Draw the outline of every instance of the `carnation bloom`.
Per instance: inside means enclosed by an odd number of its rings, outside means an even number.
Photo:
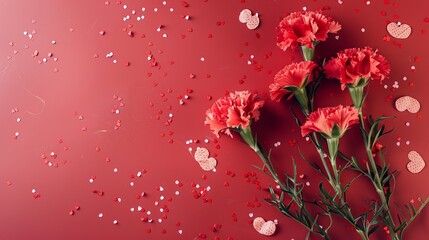
[[[317,66],[314,62],[310,61],[305,61],[298,63],[293,63],[286,66],[275,75],[274,79],[274,83],[270,84],[270,93],[271,99],[278,102],[286,95],[291,94],[291,97],[294,93],[294,90],[304,88],[307,84],[313,80],[313,69]]]
[[[294,49],[300,45],[313,49],[318,42],[327,40],[328,33],[337,33],[341,29],[341,25],[319,12],[313,12],[295,12],[290,14],[280,22],[277,28],[277,45],[284,51],[289,48]]]
[[[345,106],[340,105],[336,107],[320,108],[316,111],[311,113],[304,124],[301,127],[301,133],[303,137],[313,132],[317,132],[321,133],[324,137],[328,138],[337,138],[341,137],[350,126],[357,124],[359,120],[358,115],[358,111],[355,107]]]
[[[252,120],[257,121],[260,114],[259,109],[263,106],[264,102],[257,94],[252,94],[248,91],[237,91],[219,99],[213,104],[211,108],[206,111],[206,117],[205,124],[209,125],[214,134],[219,137],[219,132],[223,132],[232,137],[230,129],[246,129],[250,124]]]
[[[362,48],[364,49],[354,48],[346,49],[338,53],[336,58],[334,58],[327,62],[324,67],[324,71],[327,77],[339,79],[343,91],[347,86],[352,87],[362,87],[367,85],[369,79],[382,81],[387,78],[387,77],[390,72],[390,66],[385,58],[369,47]]]

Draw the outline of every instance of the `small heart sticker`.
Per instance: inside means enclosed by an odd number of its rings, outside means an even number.
[[[196,152],[195,150],[194,157],[197,162],[198,160],[198,162],[207,160],[209,156],[209,152],[208,149],[204,148],[197,147]]]
[[[251,16],[251,11],[249,9],[245,9],[241,11],[239,16],[239,20],[241,23],[245,23],[250,20]]]
[[[410,151],[408,154],[408,159],[410,160],[407,164],[407,169],[412,173],[418,173],[422,171],[425,166],[425,162],[421,156],[420,155],[420,154],[415,151]]]
[[[417,113],[420,109],[420,104],[418,100],[409,96],[405,96],[398,98],[395,103],[395,106],[398,111],[402,112],[406,110],[410,112],[411,113]]]
[[[201,168],[205,171],[210,171],[214,170],[217,165],[217,160],[214,158],[208,156],[210,155],[208,149],[204,148],[198,147],[195,152],[194,154],[194,158],[199,164]]]
[[[387,25],[387,30],[390,35],[395,38],[400,39],[405,39],[409,37],[411,33],[411,27],[407,24],[400,24],[393,22],[392,22]]]
[[[276,230],[276,226],[274,222],[272,221],[266,221],[262,218],[260,217],[258,217],[254,219],[253,224],[254,229],[259,233],[266,236],[270,236],[274,234]]]
[[[202,161],[199,162],[201,168],[205,171],[211,171],[215,168],[217,164],[217,160],[215,158],[211,157],[206,160]]]
[[[246,23],[247,28],[251,30],[257,29],[256,28],[259,26],[260,22],[259,15],[257,12],[256,14],[252,16],[252,12],[248,9],[245,9],[241,11],[239,17],[239,21],[242,23]]]

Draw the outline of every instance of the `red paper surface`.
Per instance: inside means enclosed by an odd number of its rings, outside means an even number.
[[[300,225],[287,218],[264,202],[267,192],[262,190],[273,182],[251,165],[262,165],[257,156],[238,138],[223,136],[215,142],[215,137],[203,123],[206,109],[227,91],[248,90],[266,93],[275,73],[285,65],[301,59],[298,51],[281,51],[276,45],[275,28],[282,17],[294,11],[323,9],[343,26],[338,39],[332,37],[317,46],[316,58],[330,57],[343,48],[369,46],[379,49],[392,65],[391,77],[380,85],[372,81],[364,112],[375,116],[392,115],[397,117],[386,122],[387,128],[395,131],[382,139],[382,144],[387,147],[387,158],[393,168],[400,171],[392,201],[401,205],[428,195],[426,167],[420,174],[411,174],[406,169],[408,151],[417,151],[424,159],[429,157],[427,131],[426,95],[429,54],[427,49],[429,22],[426,2],[417,0],[397,1],[325,1],[189,0],[186,5],[181,1],[111,1],[55,1],[51,0],[29,1],[4,0],[0,4],[0,82],[0,124],[2,128],[0,136],[0,239],[203,239],[266,239],[254,230],[251,223],[252,219],[259,216],[267,220],[278,219],[277,232],[271,239],[304,239],[306,232]],[[321,178],[298,154],[301,149],[310,161],[317,161],[316,151],[301,136],[288,107],[297,107],[291,100],[279,104],[268,101],[263,111],[260,121],[254,125],[259,140],[266,149],[272,148],[272,158],[277,171],[291,173],[292,155],[298,166],[298,173],[306,175],[303,181],[309,199],[313,198]],[[316,97],[318,106],[333,106],[339,104],[351,104],[348,94],[340,90],[337,81],[325,81]],[[356,214],[367,209],[366,200],[376,199],[368,182],[362,179],[351,188],[349,196]],[[203,172],[188,149],[205,146],[218,161],[217,172]],[[429,233],[429,216],[427,208],[407,230],[404,239],[424,240]],[[418,99],[422,107],[418,114],[395,111],[394,101],[405,94]],[[398,41],[387,34],[386,27],[390,21],[406,23],[412,27],[411,37]],[[348,224],[336,217],[331,239],[359,239]],[[341,145],[342,150],[359,156],[359,131],[356,127],[348,132]],[[247,8],[260,15],[261,23],[257,30],[250,30],[238,20],[240,11]],[[389,239],[382,229],[374,235],[374,239]],[[195,199],[193,194],[202,192],[204,196]],[[142,222],[141,218],[153,219],[152,223]]]

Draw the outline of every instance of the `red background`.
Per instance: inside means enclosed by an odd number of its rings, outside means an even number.
[[[401,205],[420,196],[427,197],[427,168],[419,174],[411,174],[406,169],[408,151],[415,150],[425,159],[428,155],[426,96],[429,54],[427,48],[429,25],[426,21],[428,4],[420,0],[376,1],[319,1],[233,0],[188,0],[189,7],[182,6],[181,1],[128,1],[58,1],[54,0],[22,1],[5,0],[0,2],[0,97],[0,127],[0,239],[196,239],[205,234],[208,239],[265,239],[252,229],[250,215],[278,221],[278,231],[271,239],[303,239],[306,233],[298,224],[283,216],[263,201],[267,193],[245,179],[246,173],[255,172],[262,188],[272,183],[252,166],[261,162],[238,138],[230,139],[224,135],[216,144],[208,127],[203,125],[206,109],[227,91],[248,90],[266,93],[275,73],[286,64],[301,60],[298,52],[282,52],[275,44],[275,28],[281,18],[292,11],[325,9],[325,13],[333,16],[343,27],[337,40],[332,36],[318,46],[316,57],[330,57],[343,48],[369,46],[379,49],[392,65],[391,77],[381,85],[373,83],[364,111],[379,116],[383,114],[398,116],[385,123],[395,131],[381,140],[388,150],[387,157],[393,168],[400,170],[393,202]],[[293,103],[284,101],[280,104],[268,102],[255,128],[264,147],[273,149],[272,158],[278,171],[290,172],[292,154],[298,163],[298,172],[307,176],[301,181],[311,183],[305,190],[309,195],[321,179],[298,155],[298,147],[311,160],[317,161],[314,149],[301,138],[289,110]],[[347,93],[340,91],[336,81],[326,81],[317,97],[319,107],[351,103]],[[217,154],[217,172],[203,172],[187,149],[206,146],[212,155]],[[373,199],[369,183],[362,179],[352,188],[349,196],[357,213],[367,207],[365,199]],[[424,240],[429,233],[429,215],[427,208],[406,232],[405,239]],[[406,40],[387,39],[386,25],[390,21],[400,21],[413,27],[412,35]],[[394,110],[394,99],[408,94],[419,100],[422,106],[418,115]],[[238,21],[238,14],[246,8],[259,13],[261,21],[259,28],[252,31]],[[335,218],[336,227],[331,239],[357,238],[353,230],[340,219]],[[352,129],[342,142],[342,150],[357,154],[359,145],[353,144],[359,137],[358,129]],[[204,198],[195,199],[192,192],[197,186],[204,188],[211,187]],[[374,239],[389,239],[381,229]],[[142,223],[140,217],[153,218],[153,223]],[[151,54],[157,66],[151,66],[147,56]],[[210,231],[214,224],[222,224],[217,232]],[[145,209],[145,213],[137,212],[138,205]],[[400,88],[391,90],[396,80]],[[180,95],[186,104],[179,105]],[[200,143],[185,144],[192,139]],[[105,57],[110,52],[114,53],[112,58]],[[137,17],[143,15],[145,19],[137,21]],[[274,147],[275,142],[281,142],[280,147]],[[141,177],[136,176],[139,171],[144,171]],[[121,127],[115,129],[118,119]],[[137,198],[144,191],[146,196]],[[160,212],[161,207],[169,211]]]

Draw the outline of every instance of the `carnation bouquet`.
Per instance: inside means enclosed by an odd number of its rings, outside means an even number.
[[[303,186],[297,179],[297,166],[293,160],[293,174],[284,176],[279,175],[273,165],[268,154],[257,141],[251,127],[260,117],[260,110],[264,104],[264,99],[259,95],[246,91],[236,91],[216,101],[211,108],[206,111],[206,123],[217,137],[221,133],[231,136],[238,133],[244,141],[262,160],[263,166],[260,170],[266,173],[273,179],[275,186],[269,188],[270,196],[267,202],[276,207],[281,213],[297,222],[308,230],[307,239],[314,235],[318,235],[325,239],[331,239],[330,232],[333,223],[332,216],[336,215],[348,222],[362,239],[370,239],[371,235],[379,229],[385,231],[392,240],[403,239],[403,233],[429,202],[429,198],[424,200],[419,198],[419,203],[415,206],[411,203],[405,206],[406,212],[394,216],[391,206],[390,198],[393,192],[397,171],[391,169],[384,157],[383,148],[377,140],[388,133],[382,123],[387,117],[374,118],[370,115],[365,115],[362,110],[370,82],[386,80],[390,72],[390,66],[385,58],[378,51],[368,47],[346,49],[337,53],[335,58],[319,63],[314,60],[314,52],[319,43],[326,40],[329,34],[334,34],[341,30],[341,25],[321,12],[295,12],[284,18],[277,27],[277,46],[284,50],[300,48],[303,57],[303,61],[287,65],[276,74],[273,83],[268,86],[271,100],[278,102],[284,98],[294,99],[301,109],[301,113],[291,112],[301,130],[301,135],[311,141],[320,158],[318,162],[309,162],[312,167],[326,179],[319,184],[319,193],[317,199],[307,199]],[[343,91],[347,88],[354,106],[339,106],[314,109],[315,94],[319,86],[329,79],[338,80]],[[369,201],[369,210],[357,215],[345,195],[356,178],[366,178],[372,183],[372,189],[366,189],[372,191],[379,197],[376,201]],[[368,160],[363,163],[357,161],[355,157],[339,151],[342,138],[350,128],[360,128],[365,155]],[[356,177],[347,181],[341,176],[346,170],[355,172]],[[321,225],[321,218],[328,219],[328,224]],[[342,167],[339,160],[346,163]],[[305,159],[305,152],[301,155]]]

